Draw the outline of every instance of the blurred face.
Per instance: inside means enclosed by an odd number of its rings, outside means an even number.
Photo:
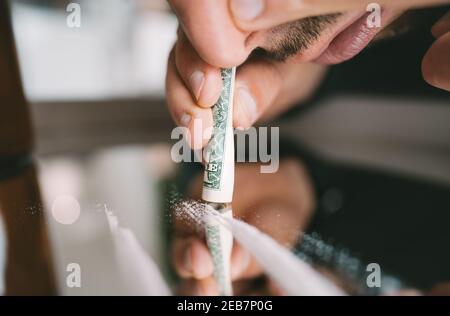
[[[367,22],[368,12],[353,12],[313,17],[303,19],[277,27],[268,31],[265,31],[263,36],[259,39],[262,43],[260,46],[270,58],[282,61],[292,57],[295,61],[304,62],[314,62],[324,64],[337,64],[352,58],[364,49],[380,31],[385,26],[399,15],[399,12],[384,12],[382,28],[369,28]]]

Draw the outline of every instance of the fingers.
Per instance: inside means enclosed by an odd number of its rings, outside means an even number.
[[[314,206],[312,188],[307,174],[303,167],[295,160],[283,160],[277,174],[260,174],[258,165],[238,165],[236,175],[236,190],[241,191],[246,188],[252,187],[258,189],[248,191],[244,199],[240,195],[233,201],[236,216],[269,235],[281,244],[291,248],[298,240],[299,234],[307,225],[311,217]],[[176,271],[184,280],[182,288],[185,294],[217,295],[217,288],[214,284],[212,260],[203,238],[197,237],[189,227],[181,223],[175,226],[177,234],[172,247],[172,258]],[[246,282],[252,282],[263,274],[262,269],[251,253],[235,241],[230,262],[231,276],[234,284],[244,285],[244,290]],[[201,177],[197,177],[194,187],[199,191],[201,187]]]
[[[216,296],[220,294],[217,288],[217,284],[212,276],[201,280],[197,280],[191,279],[186,281],[182,283],[178,291],[178,295],[187,296]]]
[[[240,244],[235,242],[233,248],[231,259],[231,277],[233,281],[244,280],[254,278],[258,276],[262,275],[263,272],[260,266],[254,258],[250,254],[247,250],[243,248]]]
[[[308,98],[318,86],[326,71],[326,67],[321,65],[309,64],[294,64],[278,63],[262,58],[253,58],[238,69],[236,80],[235,89],[233,122],[235,128],[247,129],[260,120],[266,120],[275,117],[292,106]],[[299,88],[300,81],[302,83]]]
[[[448,57],[450,53],[450,31],[440,37],[432,46],[427,53],[423,60],[422,65],[422,70],[424,78],[430,85],[446,90],[450,91],[450,61]]]
[[[238,296],[277,296],[286,295],[284,292],[277,288],[274,283],[264,277],[260,277],[252,280],[241,280],[233,283],[233,295]],[[180,286],[177,294],[184,296],[216,296],[220,294],[217,288],[217,283],[213,277],[209,277],[203,280],[187,280]]]
[[[195,51],[182,31],[179,31],[179,38],[176,45],[175,52],[175,61],[178,72],[198,105],[205,108],[212,107],[216,102],[220,96],[222,85],[222,81],[220,73],[220,69],[209,65],[202,60]]]
[[[175,238],[172,250],[172,260],[176,271],[180,277],[184,279],[180,291],[185,294],[194,295],[219,295],[217,284],[214,279],[213,270],[213,265],[211,257],[205,243],[197,237],[189,238]],[[233,247],[231,262],[231,276],[233,281],[245,280],[262,275],[262,270],[254,259],[249,256],[251,255],[236,242]]]
[[[246,41],[248,33],[240,30],[236,27],[229,13],[227,0],[170,0],[171,7],[173,8],[185,33],[202,60],[211,65],[218,67],[226,68],[236,66],[242,64],[247,58],[250,53],[255,47],[251,47]]]
[[[186,279],[202,280],[207,278],[213,276],[213,265],[211,256],[205,243],[197,237],[192,237],[188,238],[176,238],[173,243],[172,252],[172,260],[174,264],[174,267],[179,276]],[[235,241],[233,248],[231,259],[231,276],[233,280],[236,280],[254,277],[261,274],[262,272],[259,266],[250,255],[248,251],[243,248]]]
[[[315,16],[358,9],[365,10],[368,4],[374,2],[370,0],[342,0],[338,1],[322,0],[291,0],[287,1],[271,0],[230,0],[230,10],[237,26],[242,30],[249,31],[268,29],[284,23],[310,16]],[[390,0],[380,0],[376,2],[381,5],[392,5],[394,2],[396,6],[404,6],[408,7],[427,6],[450,2],[449,0],[398,0],[394,1]]]
[[[445,33],[450,32],[450,11],[445,15],[433,26],[432,30],[432,34],[437,38],[438,38],[444,35]]]
[[[316,91],[326,73],[327,68],[326,66],[309,63],[299,64],[295,64],[281,63],[268,60],[264,58],[252,58],[238,69],[236,78],[234,104],[234,115],[233,117],[234,127],[239,128],[246,129],[252,126],[258,121],[271,119],[279,115],[294,105],[306,100]]]
[[[424,78],[429,84],[442,89],[450,91],[450,61],[448,57],[450,53],[450,11],[432,27],[432,33],[437,39],[425,56],[423,60],[422,67]]]
[[[252,126],[261,118],[267,119],[276,115],[310,94],[316,87],[321,78],[325,68],[321,66],[308,64],[288,65],[281,63],[277,63],[261,58],[253,58],[238,69],[235,87],[233,119],[233,127],[246,129]],[[212,113],[210,108],[217,100],[220,95],[222,84],[219,69],[203,63],[185,38],[181,38],[177,44],[175,50],[171,55],[169,62],[166,87],[168,106],[177,125],[188,127],[191,136],[190,141],[191,148],[196,149],[203,148],[209,141],[212,124]],[[304,81],[302,88],[298,88],[298,81]]]
[[[202,241],[195,237],[192,237],[187,239],[183,238],[177,238],[174,240],[172,252],[172,259],[176,272],[183,278],[191,278],[197,280],[205,279],[213,275],[213,265],[212,260],[206,245]]]
[[[235,89],[233,120],[234,127],[246,129],[252,126],[260,119],[269,119],[279,114],[292,105],[311,95],[322,78],[326,68],[324,66],[309,64],[295,64],[291,65],[273,62],[263,58],[252,58],[238,69],[236,80]],[[217,101],[220,95],[222,87],[222,81],[219,69],[204,62],[196,52],[183,32],[179,30],[179,38],[175,47],[170,55],[166,83],[166,93],[169,110],[177,124],[188,128],[189,134],[187,138],[191,148],[195,150],[203,148],[208,142],[211,136],[213,121],[211,108]],[[302,88],[298,87],[298,82],[302,82]]]
[[[181,34],[169,62],[167,81],[167,96],[169,109],[178,125],[188,127],[193,137],[192,141],[202,146],[195,146],[194,149],[202,148],[209,139],[208,135],[202,138],[194,127],[193,118],[202,119],[201,134],[205,133],[205,129],[212,126],[212,114],[209,108],[214,105],[220,96],[222,85],[220,70],[203,62],[194,50],[185,36]],[[247,129],[254,124],[274,101],[282,86],[281,74],[278,70],[278,64],[262,59],[256,59],[245,64],[238,71],[236,80],[233,119],[235,127]]]
[[[195,237],[187,239],[178,238],[174,241],[173,250],[173,260],[177,273],[185,280],[180,289],[182,295],[216,295],[220,294],[216,283],[214,279],[212,259],[204,242]],[[233,248],[230,265],[231,269],[231,277],[234,284],[244,285],[243,281],[252,281],[263,275],[263,271],[259,264],[250,254],[247,250],[242,247],[239,243],[235,242]],[[259,220],[260,217],[255,217],[250,221],[255,221],[258,218],[257,226],[264,226]],[[279,236],[274,237],[282,242],[287,240]],[[274,294],[280,292],[279,290],[275,291],[275,287],[270,291]],[[263,222],[270,217],[263,216]],[[289,240],[293,234],[289,234]],[[270,219],[274,219],[273,215]]]
[[[252,126],[264,113],[273,102],[281,89],[282,80],[275,63],[262,59],[256,59],[239,68],[236,79],[235,89],[233,121],[236,128],[241,128],[246,129]]]
[[[187,140],[191,148],[195,150],[203,148],[207,143],[211,137],[212,125],[213,123],[212,112],[210,108],[203,108],[197,105],[189,90],[186,87],[176,68],[175,59],[175,49],[170,55],[168,64],[166,80],[166,98],[169,110],[174,120],[178,126],[186,127],[188,132]]]

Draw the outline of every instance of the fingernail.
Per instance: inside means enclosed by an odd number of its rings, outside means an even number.
[[[264,7],[264,0],[231,0],[231,10],[236,19],[245,21],[249,21],[253,20],[263,13]]]
[[[201,71],[196,70],[198,71],[194,71],[190,77],[189,82],[194,95],[197,101],[199,100],[205,80],[205,74]]]
[[[180,121],[181,125],[185,127],[188,127],[190,123],[192,118],[190,114],[184,113],[181,118]]]
[[[255,100],[247,88],[241,87],[237,89],[236,94],[238,102],[237,103],[241,108],[248,121],[249,125],[252,125],[257,120],[258,114],[257,109],[257,105]]]

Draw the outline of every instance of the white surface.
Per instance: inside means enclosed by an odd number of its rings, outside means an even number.
[[[130,281],[137,278],[135,270],[124,274],[124,264],[118,258],[118,253],[127,254],[122,260],[134,260],[128,251],[140,254],[141,261],[128,265],[134,269],[149,269],[154,259],[163,273],[167,269],[162,264],[162,230],[160,225],[162,221],[161,204],[158,195],[158,181],[173,172],[173,165],[166,162],[170,160],[168,147],[164,146],[155,146],[150,148],[134,147],[123,147],[107,150],[82,158],[72,158],[64,157],[40,160],[40,182],[46,208],[56,273],[61,295],[148,295],[153,293],[149,287],[144,284],[135,288],[130,287]],[[62,195],[69,195],[78,200],[81,206],[81,213],[77,221],[70,225],[64,225],[54,219],[49,211],[53,201]],[[69,263],[78,263],[81,267],[81,288],[70,288],[66,286],[66,268]],[[107,208],[117,216],[121,226],[127,228],[126,232],[120,229],[119,236],[112,235],[110,225],[105,214]],[[133,249],[122,250],[124,243],[133,245]],[[148,258],[142,260],[143,252]]]
[[[136,239],[135,235],[131,230],[121,227],[116,217],[110,212],[106,210],[105,214],[107,217],[111,231],[117,260],[122,279],[126,287],[127,294],[141,296],[170,296],[171,292],[166,282],[154,260],[149,256]]]
[[[44,10],[14,2],[13,11],[14,27],[19,56],[26,93],[29,99],[34,100],[101,99],[117,97],[129,97],[145,95],[153,95],[162,96],[164,91],[164,81],[166,70],[166,61],[172,46],[175,41],[177,24],[176,19],[165,11],[136,11],[133,1],[107,0],[81,1],[82,23],[81,28],[69,28],[66,23],[67,12],[60,10]]]

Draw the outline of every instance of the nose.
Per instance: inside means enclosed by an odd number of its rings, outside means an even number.
[[[248,45],[247,39],[250,34],[237,28],[230,15],[229,10],[225,1],[202,1],[202,7],[195,8],[197,12],[203,12],[200,14],[196,14],[195,18],[187,18],[183,19],[184,29],[192,44],[201,58],[206,62],[214,66],[224,68],[238,66],[246,61],[251,52],[255,47]],[[196,1],[190,4],[195,5]]]
[[[245,38],[241,38],[241,36],[234,36],[231,34],[217,33],[217,36],[211,36],[206,38],[206,40],[201,40],[193,39],[193,44],[201,58],[208,63],[217,67],[227,68],[241,65],[247,58],[251,51],[252,50],[245,47]],[[212,30],[211,34],[215,34],[216,32]]]

